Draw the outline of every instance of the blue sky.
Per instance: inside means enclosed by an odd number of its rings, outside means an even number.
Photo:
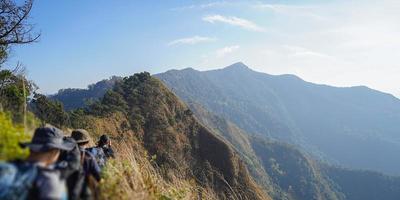
[[[12,66],[19,61],[26,67],[29,78],[35,81],[42,92],[49,94],[62,88],[73,87],[83,88],[89,84],[114,75],[124,76],[143,71],[157,73],[172,69],[191,67],[201,70],[220,68],[241,60],[255,70],[273,74],[295,74],[308,81],[340,86],[364,85],[400,96],[399,62],[400,52],[400,2],[393,0],[384,0],[380,1],[364,0],[347,1],[343,0],[323,1],[310,0],[262,1],[141,1],[124,0],[116,1],[94,0],[36,0],[32,13],[32,22],[36,24],[36,28],[42,35],[39,42],[29,45],[13,49],[12,56],[8,64]]]

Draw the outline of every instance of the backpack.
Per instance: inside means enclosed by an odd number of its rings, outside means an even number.
[[[100,167],[101,168],[103,168],[105,166],[106,162],[106,157],[102,148],[100,147],[91,147],[93,148],[88,148],[87,151],[91,154],[92,154],[96,161]]]
[[[24,200],[28,198],[30,192],[34,185],[34,183],[38,174],[38,169],[35,165],[27,163],[10,163],[0,162],[0,199],[15,200]]]
[[[82,164],[84,159],[83,155],[78,146],[76,146],[73,150],[69,151],[63,151],[60,155],[57,165],[57,169],[60,170],[63,178],[66,179],[66,183],[68,191],[68,196],[70,200],[75,200],[79,199],[83,189],[84,185],[84,181],[85,177]]]

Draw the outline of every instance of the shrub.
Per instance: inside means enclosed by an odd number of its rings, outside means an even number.
[[[24,142],[30,140],[30,135],[25,133],[23,126],[13,124],[10,116],[6,113],[0,112],[0,160],[6,160],[23,159],[28,155],[29,151],[25,149],[23,149],[19,146],[19,142]]]

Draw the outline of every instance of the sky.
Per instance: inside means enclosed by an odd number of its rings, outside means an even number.
[[[123,0],[115,1],[97,0],[36,0],[32,12],[30,21],[35,24],[36,31],[41,33],[41,39],[33,44],[13,48],[8,65],[13,66],[19,61],[26,69],[28,77],[35,82],[43,93],[52,94],[63,88],[85,88],[87,85],[115,75],[126,76],[143,71],[159,73],[172,69],[181,69],[190,67],[200,70],[207,70],[221,68],[240,61],[257,71],[273,74],[294,74],[309,82],[345,87],[363,85],[400,97],[400,1],[394,0],[293,0],[201,1],[165,0],[155,1]]]

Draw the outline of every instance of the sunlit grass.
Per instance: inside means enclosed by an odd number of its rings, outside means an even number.
[[[103,172],[103,179],[100,185],[101,199],[148,199],[171,200],[169,199],[184,200],[197,199],[201,195],[202,199],[217,199],[216,195],[198,186],[194,180],[188,180],[178,175],[169,175],[169,179],[167,182],[162,176],[162,169],[152,164],[152,159],[148,159],[149,156],[146,153],[139,145],[129,144],[126,142],[119,142],[115,147],[117,154],[117,158],[108,162]]]

